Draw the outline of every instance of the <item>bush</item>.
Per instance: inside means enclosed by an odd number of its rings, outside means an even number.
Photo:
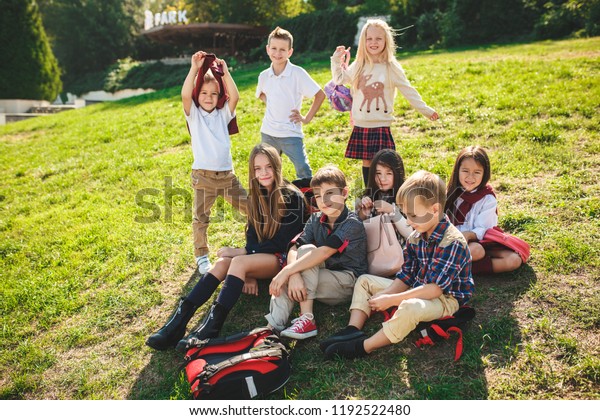
[[[332,51],[339,45],[343,45],[350,46],[354,44],[354,39],[357,29],[358,15],[352,14],[340,7],[334,7],[327,10],[320,10],[310,13],[300,15],[294,18],[277,21],[275,26],[279,26],[291,32],[294,38],[294,50],[297,52],[314,51]]]
[[[584,20],[579,7],[574,7],[576,2],[560,0],[556,0],[553,2],[548,2],[543,5],[544,12],[539,18],[535,26],[535,32],[537,37],[543,39],[549,38],[551,39],[564,37],[570,35],[577,30],[584,27]]]
[[[0,41],[3,45],[3,51],[2,62],[11,64],[0,66],[0,97],[4,99],[17,99],[54,100],[61,91],[60,71],[57,60],[53,54],[43,27],[39,10],[35,1],[15,0],[5,0],[0,15]]]
[[[600,35],[600,0],[593,0],[589,6],[589,13],[588,11],[585,27],[586,34],[589,36],[596,36]]]
[[[159,61],[142,63],[128,59],[123,59],[112,65],[104,71],[100,72],[89,73],[84,76],[74,79],[70,83],[65,85],[65,89],[69,92],[78,95],[88,92],[98,90],[103,90],[109,92],[113,92],[124,89],[135,89],[137,88],[158,90],[180,85],[183,81],[189,69],[189,65],[166,65]]]

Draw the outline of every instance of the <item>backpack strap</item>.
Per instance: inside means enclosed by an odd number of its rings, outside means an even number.
[[[268,335],[272,335],[272,330],[267,327],[260,327],[254,329],[250,331],[246,331],[235,334],[228,336],[223,337],[209,338],[201,340],[194,338],[189,339],[187,342],[187,350],[194,348],[198,351],[203,348],[209,345],[221,345],[230,343],[238,341],[246,337],[255,335],[257,338],[263,334]]]
[[[446,330],[434,323],[430,325],[431,329],[440,337],[447,340],[450,336],[449,332],[455,332],[459,335],[457,342],[455,350],[455,356],[454,361],[458,361],[462,355],[463,349],[463,338],[462,331],[460,328],[453,326],[450,327]],[[426,335],[416,341],[416,346],[421,349],[423,346],[428,345],[433,346],[434,343],[429,335],[428,336],[426,330],[422,330],[422,334]]]
[[[267,327],[260,327],[253,330],[241,332],[236,334],[224,337],[208,338],[209,339],[200,340],[193,338],[188,340],[186,350],[187,354],[184,357],[184,361],[183,366],[192,361],[203,357],[201,350],[208,346],[226,345],[230,343],[234,343],[248,337],[254,336],[256,340],[261,337],[265,337],[266,338],[274,336],[273,331]]]

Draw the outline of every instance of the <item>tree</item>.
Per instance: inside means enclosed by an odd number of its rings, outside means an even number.
[[[284,0],[273,2],[269,2],[261,0],[225,0],[212,2],[208,2],[200,0],[188,0],[187,3],[192,16],[199,22],[237,23],[261,26],[271,26],[274,21],[283,17],[291,17],[296,16],[302,12],[307,10],[307,4],[302,0]]]
[[[118,59],[123,58],[131,54],[134,37],[137,28],[143,24],[143,10],[141,0],[40,0],[44,21],[54,45],[54,51],[65,72],[66,79],[89,73],[103,70]],[[139,22],[134,18],[139,13]]]
[[[51,49],[43,26],[39,8],[34,0],[4,0],[2,10],[0,14],[0,41],[4,52],[2,58],[4,65],[0,67],[0,99],[35,99],[54,100],[63,88],[60,79],[60,69]]]

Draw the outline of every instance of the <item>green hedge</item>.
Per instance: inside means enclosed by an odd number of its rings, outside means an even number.
[[[337,7],[300,15],[294,18],[277,21],[277,25],[289,30],[294,36],[294,49],[299,52],[314,51],[331,51],[338,45],[353,45],[359,16],[378,14],[390,14],[392,27],[399,28],[415,25],[396,40],[402,48],[425,48],[448,47],[496,42],[508,42],[529,39],[550,39],[571,36],[600,36],[600,0],[421,0],[381,1],[375,2],[367,2],[358,7]],[[256,51],[256,58],[260,57],[261,51]]]
[[[291,32],[294,38],[294,53],[310,51],[333,51],[337,45],[353,45],[355,35],[357,31],[358,15],[347,12],[344,8],[338,7],[326,10],[321,10],[310,13],[300,15],[294,18],[277,21],[275,26],[279,26]]]
[[[102,90],[109,92],[113,92],[124,89],[149,88],[157,90],[163,89],[182,84],[189,69],[189,65],[166,65],[160,62],[146,63],[142,63],[129,59],[120,60],[104,71],[100,72],[91,73],[79,78],[73,80],[65,85],[65,90],[71,93],[78,95],[91,91]]]

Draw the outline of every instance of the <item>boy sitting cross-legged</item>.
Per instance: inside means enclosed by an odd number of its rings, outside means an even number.
[[[349,325],[319,344],[327,359],[337,354],[347,359],[365,356],[377,349],[401,341],[422,321],[430,321],[451,315],[472,296],[474,285],[471,275],[471,257],[467,243],[458,229],[452,225],[444,214],[444,205],[446,200],[445,185],[437,175],[424,171],[419,171],[407,179],[398,192],[397,203],[407,218],[408,224],[415,230],[407,239],[402,269],[393,280],[370,275],[363,275],[358,279],[353,295]],[[382,324],[383,328],[369,338],[361,331],[372,311],[382,311],[394,306],[398,307],[392,318]]]
[[[345,177],[340,169],[332,165],[321,168],[312,179],[311,184],[320,212],[313,214],[305,226],[304,230],[287,253],[287,264],[272,280],[269,290],[271,294],[270,313],[265,316],[271,328],[285,337],[299,339],[309,338],[318,334],[313,312],[313,304],[315,299],[327,304],[333,305],[349,301],[352,295],[357,276],[367,272],[366,246],[366,236],[362,222],[355,213],[349,211],[345,204],[348,193]],[[300,317],[294,320],[289,328],[284,329],[296,302],[300,303]]]

